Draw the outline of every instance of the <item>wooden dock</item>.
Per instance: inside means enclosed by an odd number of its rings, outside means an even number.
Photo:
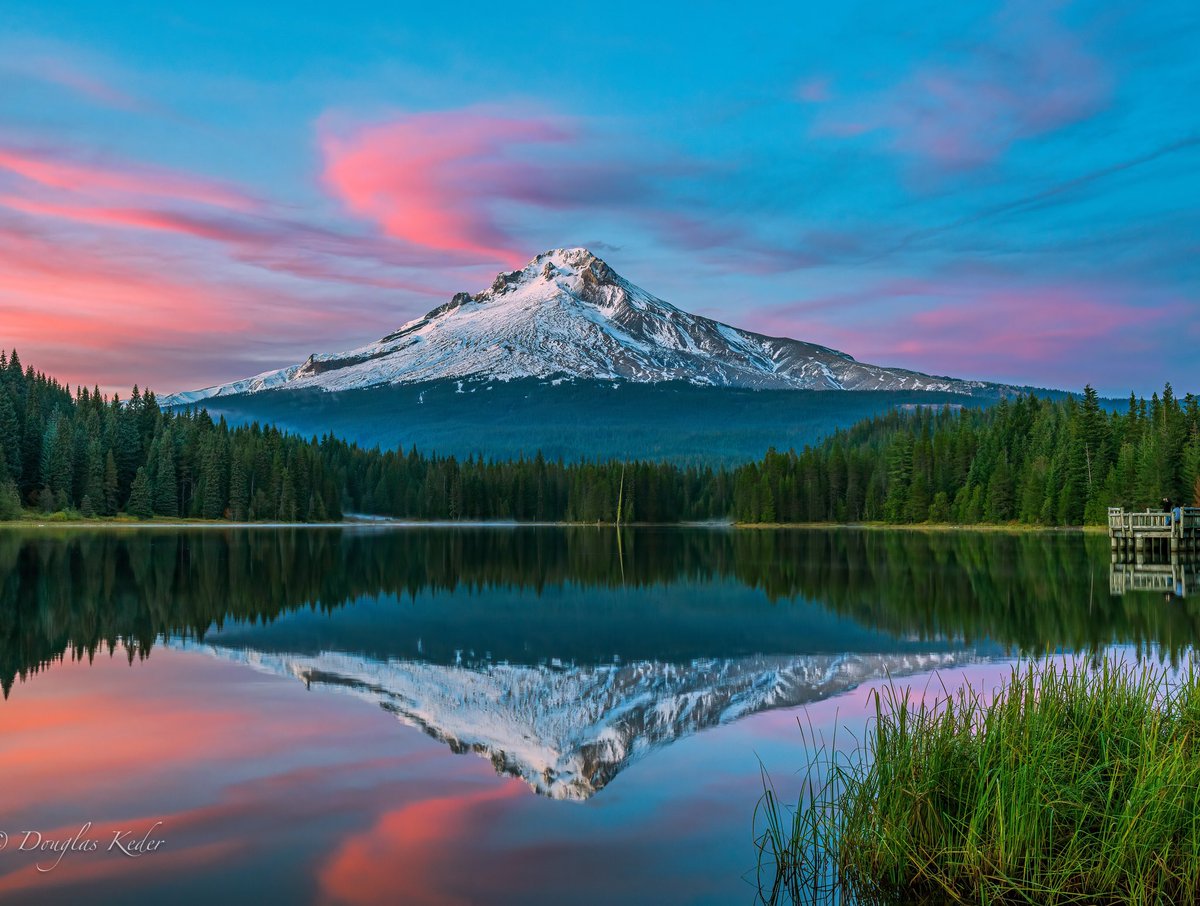
[[[1114,559],[1169,559],[1181,556],[1194,556],[1200,552],[1200,507],[1177,507],[1169,512],[1159,511],[1127,512],[1122,508],[1108,508],[1109,535]]]

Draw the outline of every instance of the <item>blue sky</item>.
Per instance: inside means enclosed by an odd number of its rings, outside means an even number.
[[[319,10],[286,4],[33,4],[9,1],[0,15],[0,339],[49,370],[116,388],[140,380],[166,391],[232,379],[364,342],[550,247],[587,244],[631,280],[676,304],[747,328],[829,344],[865,360],[939,373],[1074,388],[1090,381],[1106,393],[1149,392],[1169,379],[1183,392],[1200,388],[1200,7],[1193,3],[765,4],[732,12],[728,4],[495,5],[339,4]]]

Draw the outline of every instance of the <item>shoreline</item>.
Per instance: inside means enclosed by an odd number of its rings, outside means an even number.
[[[86,519],[26,518],[0,522],[0,530],[10,529],[252,529],[471,528],[616,528],[618,524],[610,522],[529,521],[502,520],[492,521],[465,521],[374,518],[313,523],[287,522],[240,522],[198,519],[140,520],[118,517]],[[794,530],[804,531],[833,530],[939,533],[968,532],[1010,534],[1103,534],[1108,530],[1102,525],[1068,526],[1046,526],[1011,523],[999,524],[984,523],[976,524],[935,523],[893,524],[878,522],[846,523],[841,522],[759,523],[710,522],[626,523],[621,528],[666,528],[763,531]]]
[[[974,532],[1016,534],[1046,534],[1061,533],[1084,534],[1103,534],[1108,531],[1105,525],[1049,526],[1014,523],[984,523],[968,524],[946,523],[919,523],[897,524],[878,522],[866,522],[848,523],[842,522],[810,523],[738,523],[731,527],[753,530],[782,530],[793,529],[814,530],[819,529],[830,530],[897,531],[929,533]]]

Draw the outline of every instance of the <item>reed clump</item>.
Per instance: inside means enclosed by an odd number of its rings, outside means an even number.
[[[1200,675],[1190,666],[1177,673],[1155,666],[1105,658],[1098,664],[1045,660],[1019,665],[996,693],[986,697],[968,686],[930,702],[892,684],[874,693],[875,715],[862,742],[847,754],[825,745],[813,746],[805,795],[794,811],[783,808],[769,780],[756,817],[760,890],[763,901],[868,903],[1200,904]]]

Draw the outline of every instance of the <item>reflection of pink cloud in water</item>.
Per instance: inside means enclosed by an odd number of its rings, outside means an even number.
[[[759,787],[758,755],[776,778],[792,784],[803,759],[797,717],[824,730],[836,721],[860,733],[868,717],[872,683],[802,710],[765,712],[666,747],[639,763],[588,804],[551,802],[534,796],[520,780],[495,776],[491,765],[477,758],[451,756],[440,742],[397,725],[393,717],[350,696],[307,691],[299,683],[212,661],[203,655],[156,649],[147,661],[127,667],[121,652],[87,664],[60,663],[15,688],[9,701],[0,702],[0,770],[5,778],[5,827],[27,827],[63,839],[92,819],[97,837],[121,828],[143,831],[161,819],[165,849],[140,860],[72,854],[51,874],[37,874],[26,854],[0,853],[0,899],[64,899],[90,889],[120,890],[127,901],[154,901],[185,884],[196,897],[221,894],[243,883],[266,885],[276,899],[350,904],[477,902],[481,900],[568,902],[581,891],[611,901],[669,890],[676,899],[700,899],[737,888],[754,859],[748,831]],[[1009,675],[1001,662],[897,679],[931,701],[966,678],[978,688],[993,688]]]
[[[100,882],[125,884],[132,890],[215,867],[250,866],[283,835],[311,848],[310,829],[343,814],[371,814],[377,803],[381,780],[418,769],[424,755],[389,752],[380,742],[394,735],[394,724],[369,708],[344,710],[340,700],[316,700],[289,684],[265,679],[245,670],[218,669],[203,656],[154,651],[147,661],[128,666],[120,649],[114,657],[99,656],[94,663],[62,662],[16,686],[0,707],[0,772],[4,777],[4,828],[11,838],[0,858],[0,899]],[[98,853],[69,853],[51,873],[37,872],[35,854],[18,852],[20,830],[37,830],[47,839],[69,839],[89,820],[94,824],[87,836],[102,841]],[[104,851],[116,830],[133,830],[139,838],[158,821],[164,822],[155,835],[167,841],[160,850],[135,859]]]
[[[118,883],[127,878],[133,863],[139,871],[166,876],[219,866],[237,854],[239,843],[235,840],[226,840],[173,851],[168,848],[136,857],[136,863],[129,857],[108,850],[115,833],[130,830],[138,831],[133,838],[140,840],[155,822],[123,823],[89,828],[86,839],[95,840],[100,848],[94,853],[66,853],[60,860],[52,853],[36,856],[32,853],[18,853],[11,851],[21,843],[20,837],[11,841],[9,859],[21,858],[26,865],[6,874],[0,873],[0,897],[44,892],[47,888],[63,886],[80,886],[99,883]],[[81,827],[77,825],[45,833],[46,839],[65,840],[80,831]],[[38,870],[39,864],[48,870]]]
[[[320,887],[326,897],[339,904],[371,904],[387,902],[398,894],[398,879],[403,879],[403,899],[423,903],[468,903],[471,898],[451,892],[454,886],[468,882],[466,886],[477,889],[477,879],[464,872],[464,850],[490,826],[498,824],[506,801],[528,796],[528,788],[516,779],[464,793],[419,800],[383,815],[370,830],[344,840],[318,874]]]

